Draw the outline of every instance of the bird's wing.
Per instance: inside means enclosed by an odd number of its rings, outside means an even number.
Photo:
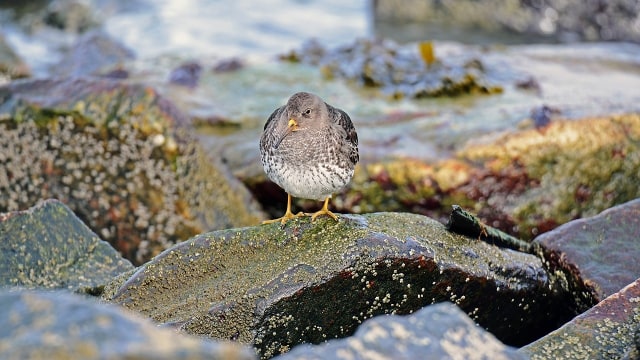
[[[277,108],[269,117],[264,126],[263,131],[267,129],[271,123],[275,121],[283,110],[284,110],[285,106],[284,106]]]
[[[358,149],[358,137],[354,126],[348,114],[342,110],[331,106],[327,104],[329,111],[330,117],[345,131],[346,137],[350,145],[350,150],[351,150],[349,155],[350,159],[354,164],[358,162],[359,158]]]

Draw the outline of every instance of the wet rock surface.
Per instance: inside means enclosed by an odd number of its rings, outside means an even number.
[[[547,275],[539,259],[530,255],[503,249],[447,232],[441,223],[419,215],[378,213],[363,215],[343,215],[337,223],[330,219],[318,219],[314,224],[308,219],[293,220],[282,230],[279,224],[219,231],[203,234],[173,247],[142,266],[129,278],[120,278],[105,289],[103,299],[139,312],[161,323],[170,324],[192,334],[235,340],[254,345],[264,358],[276,355],[300,343],[317,343],[333,338],[351,335],[359,324],[373,316],[381,314],[407,314],[429,304],[445,301],[453,301],[477,322],[505,343],[523,345],[558,326],[573,315],[563,295]]]
[[[13,211],[27,208],[40,199],[55,197],[65,203],[98,234],[135,263],[141,263],[175,243],[207,230],[254,224],[262,218],[261,211],[244,187],[228,173],[217,158],[210,159],[183,125],[184,118],[174,106],[150,88],[107,80],[76,80],[38,80],[13,83],[0,89],[0,111],[4,114],[0,120],[0,166],[0,192],[7,195],[0,198],[0,211]]]
[[[636,280],[618,292],[608,297],[586,312],[580,315],[555,331],[535,342],[522,348],[520,352],[529,356],[534,359],[562,358],[566,359],[597,358],[639,359],[640,355],[640,315],[640,280]]]
[[[395,315],[375,317],[364,322],[352,336],[344,339],[330,341],[321,345],[300,345],[288,353],[274,358],[280,360],[325,359],[416,359],[428,357],[435,359],[453,359],[457,358],[474,359],[527,359],[527,356],[503,344],[490,334],[480,328],[467,316],[454,305],[447,303],[440,303],[423,308],[410,315],[400,316]]]
[[[601,40],[618,40],[640,42],[640,31],[636,25],[638,18],[638,3],[632,0],[615,0],[604,2],[593,0],[570,2],[559,0],[527,1],[506,1],[496,0],[474,1],[411,1],[382,0],[376,1],[373,9],[377,33],[387,34],[402,33],[402,30],[387,31],[389,26],[400,27],[410,25],[443,40],[455,40],[464,41],[463,37],[455,38],[463,34],[467,34],[467,39],[481,36],[472,33],[486,31],[485,40],[500,38],[504,41],[510,38],[499,32],[535,35],[540,41],[543,37],[557,41],[586,40],[590,41]],[[521,41],[532,41],[530,36],[517,39]],[[448,34],[438,27],[443,27],[454,34]],[[434,30],[425,31],[425,27]]]
[[[95,76],[108,76],[118,69],[122,69],[125,63],[134,59],[134,53],[114,39],[102,31],[98,30],[94,30],[83,34],[72,47],[63,57],[58,64],[54,65],[52,70],[57,76],[64,77]]]
[[[401,47],[389,40],[379,40],[361,39],[352,44],[332,49],[327,49],[317,42],[309,42],[299,50],[294,50],[287,54],[281,56],[282,59],[295,62],[299,61],[320,67],[323,74],[329,78],[343,78],[353,81],[358,85],[377,88],[384,94],[393,98],[449,97],[472,94],[485,94],[500,93],[504,90],[496,83],[486,79],[485,66],[480,59],[468,54],[437,59],[431,42],[420,43],[417,50],[406,47]]]
[[[640,277],[640,245],[638,234],[640,234],[640,198],[609,209],[593,217],[572,221],[536,238],[534,242],[539,248],[551,269],[562,271],[566,277],[574,298],[579,299],[585,303],[586,308],[618,292],[624,287]]]
[[[161,329],[147,319],[143,319],[114,306],[101,304],[92,299],[63,292],[27,291],[6,291],[0,291],[0,351],[3,359],[68,359],[72,358],[93,359],[228,359],[247,360],[256,358],[252,349],[228,342],[217,342],[186,336],[167,329]]]
[[[133,268],[130,262],[122,258],[108,243],[103,241],[94,233],[63,204],[56,200],[47,200],[29,210],[0,214],[0,286],[48,289],[62,289],[79,293],[99,294],[103,286],[116,276]]]
[[[640,190],[634,180],[640,171],[640,152],[638,146],[640,138],[640,117],[636,114],[586,119],[578,121],[557,121],[540,130],[527,130],[469,144],[458,152],[458,156],[468,161],[483,164],[484,169],[475,172],[468,184],[456,189],[475,202],[474,207],[480,217],[487,223],[526,239],[577,218],[593,216],[610,207],[640,197]]]

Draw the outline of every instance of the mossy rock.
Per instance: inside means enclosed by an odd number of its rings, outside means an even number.
[[[640,278],[599,303],[591,309],[575,318],[560,328],[535,342],[522,348],[520,352],[536,360],[555,358],[570,359],[636,359],[640,358]]]
[[[633,199],[640,197],[640,187],[636,184],[640,170],[640,114],[630,114],[598,118],[589,118],[576,121],[556,121],[542,129],[533,129],[505,135],[485,142],[470,144],[458,153],[459,157],[473,163],[481,163],[485,170],[473,174],[469,184],[459,190],[475,200],[474,210],[489,223],[504,222],[502,229],[518,235],[523,238],[530,238],[576,218],[593,216],[606,209]],[[509,221],[513,227],[507,229]]]
[[[99,239],[82,221],[78,219],[68,207],[56,200],[48,200],[28,210],[17,212],[0,214],[0,257],[4,260],[0,261],[0,286],[51,289],[62,289],[75,292],[96,295],[100,294],[105,284],[111,281],[116,276],[133,268],[130,262],[124,259],[106,242]]]
[[[242,184],[230,175],[219,160],[208,157],[184,124],[186,120],[175,108],[152,89],[104,80],[75,80],[61,81],[48,80],[16,83],[0,89],[0,93],[5,99],[0,110],[5,112],[0,118],[0,166],[7,171],[0,172],[0,192],[7,195],[0,198],[0,211],[14,211],[28,208],[41,199],[56,198],[68,205],[89,227],[135,263],[142,263],[174,244],[203,231],[258,223],[262,217],[261,211]]]
[[[171,324],[189,333],[221,339],[232,339],[254,345],[264,357],[275,355],[303,342],[318,343],[332,338],[349,336],[362,321],[379,314],[407,314],[430,304],[445,301],[453,301],[476,321],[506,343],[524,345],[558,326],[573,315],[564,296],[548,276],[539,259],[531,255],[498,248],[480,241],[447,232],[441,223],[420,215],[393,213],[376,213],[364,215],[341,215],[338,222],[327,217],[311,222],[309,218],[292,220],[283,228],[278,224],[223,230],[202,234],[169,249],[141,267],[129,279],[119,278],[105,289],[103,299],[142,313],[160,323]]]
[[[481,59],[466,54],[436,58],[434,54],[433,43],[429,42],[420,43],[414,48],[399,45],[388,39],[382,40],[358,39],[354,43],[329,49],[314,41],[306,44],[300,49],[281,56],[282,60],[307,63],[318,66],[323,75],[329,79],[344,78],[360,86],[379,89],[382,94],[397,99],[406,97],[416,98],[454,97],[473,94],[501,94],[504,88],[497,81],[488,79]]]

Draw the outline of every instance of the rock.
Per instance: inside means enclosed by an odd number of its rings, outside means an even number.
[[[224,59],[219,61],[214,65],[212,69],[214,73],[225,73],[232,72],[240,70],[245,67],[245,63],[242,59],[235,57]]]
[[[406,97],[414,98],[437,97],[452,97],[471,94],[486,94],[501,93],[503,90],[501,86],[486,79],[484,68],[480,59],[465,55],[436,59],[433,54],[433,45],[429,42],[421,44],[413,51],[400,47],[390,40],[380,40],[358,39],[354,44],[327,50],[316,42],[281,56],[282,60],[300,61],[321,67],[323,74],[329,78],[345,78],[362,86],[380,88],[382,93],[396,99]],[[429,49],[427,57],[419,50]]]
[[[184,86],[190,88],[195,88],[198,84],[202,70],[202,66],[197,62],[187,62],[172,70],[169,76],[169,83]]]
[[[263,357],[273,356],[301,343],[319,343],[332,338],[350,336],[361,322],[378,314],[406,314],[430,304],[445,301],[453,301],[478,323],[507,344],[524,345],[553,329],[575,315],[567,305],[567,301],[547,275],[539,259],[531,255],[498,248],[480,241],[447,232],[442,224],[423,216],[410,214],[375,213],[364,215],[342,215],[339,222],[329,219],[319,219],[313,223],[307,218],[290,221],[284,229],[278,224],[223,230],[200,235],[169,249],[142,266],[129,279],[121,278],[107,286],[103,295],[105,300],[139,312],[161,323],[171,324],[191,334],[234,340],[254,345]]]
[[[640,190],[635,181],[640,170],[640,114],[625,115],[583,119],[579,121],[555,121],[545,127],[543,131],[532,129],[491,138],[477,139],[458,152],[458,156],[471,164],[480,162],[483,166],[470,174],[468,183],[453,190],[459,197],[474,201],[473,208],[486,223],[527,240],[576,218],[593,216],[604,210],[621,203],[640,197]]]
[[[108,75],[123,67],[124,62],[135,59],[133,52],[101,30],[95,30],[83,34],[72,47],[63,57],[57,65],[53,66],[52,72],[57,76],[64,77],[94,76],[99,75]]]
[[[94,231],[135,263],[141,263],[174,244],[207,230],[257,224],[264,216],[259,207],[241,183],[230,175],[219,158],[207,156],[185,124],[185,118],[173,105],[150,88],[108,80],[43,80],[14,82],[0,89],[0,169],[0,211],[14,211],[28,208],[41,199],[57,198],[67,205]]]
[[[506,30],[515,33],[528,35],[520,40],[532,42],[531,35],[550,37],[559,40],[586,40],[590,41],[601,40],[609,41],[613,40],[640,42],[640,29],[634,25],[638,20],[638,3],[633,0],[614,0],[605,2],[594,0],[571,2],[560,0],[522,1],[487,0],[483,1],[413,1],[379,0],[374,2],[374,24],[377,34],[386,35],[384,23],[396,25],[393,34],[402,33],[402,25],[421,28],[421,34],[430,33],[442,40],[455,40],[450,35],[467,35],[467,41],[478,32],[485,31],[490,39],[495,42],[497,32]],[[450,30],[451,24],[455,24],[453,32]],[[442,31],[437,28],[446,27],[447,31]]]
[[[176,359],[255,359],[255,355],[251,349],[233,343],[205,340],[178,334],[168,329],[159,328],[148,320],[123,311],[117,307],[98,303],[88,298],[62,292],[22,291],[0,291],[0,351],[3,359],[40,359],[45,358],[50,360],[75,358],[90,359]]]
[[[585,311],[592,304],[600,302],[640,277],[640,243],[638,236],[640,232],[640,198],[606,210],[596,216],[572,221],[536,238],[535,243],[553,271],[561,271],[567,279],[568,291],[573,292],[573,297],[581,301]]]
[[[528,359],[526,355],[519,353],[514,349],[504,345],[489,333],[481,329],[455,305],[448,303],[440,303],[423,308],[410,315],[400,316],[396,315],[378,316],[364,322],[352,336],[344,339],[329,341],[325,344],[315,346],[309,345],[299,345],[286,354],[276,357],[277,360],[330,359],[418,359],[422,358],[443,359]]]
[[[640,197],[640,189],[635,181],[640,170],[640,114],[625,115],[575,120],[554,120],[543,128],[512,131],[497,135],[474,138],[458,151],[457,158],[448,158],[438,161],[426,161],[410,157],[405,157],[389,160],[367,160],[358,165],[349,188],[332,198],[332,208],[342,212],[364,213],[379,211],[411,212],[426,215],[445,223],[449,216],[451,205],[457,204],[477,214],[483,222],[519,238],[527,240],[577,218],[593,216],[606,209],[633,199]],[[267,210],[279,216],[286,204],[286,194],[262,175],[244,181]],[[318,209],[318,202],[296,199],[294,208],[309,211]]]
[[[80,293],[99,294],[103,286],[119,274],[132,269],[131,263],[121,257],[108,243],[103,241],[75,216],[69,208],[57,200],[47,200],[28,210],[24,211],[0,214],[0,259],[0,286],[16,286],[28,288],[63,289]]]
[[[640,278],[627,286],[620,291],[610,296],[583,314],[577,317],[557,330],[519,350],[523,354],[528,355],[533,359],[548,359],[552,358],[573,359],[599,358],[616,359],[640,359]]]

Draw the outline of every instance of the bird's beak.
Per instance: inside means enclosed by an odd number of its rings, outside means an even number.
[[[295,119],[291,118],[290,118],[288,122],[288,125],[284,132],[280,135],[276,142],[274,148],[278,148],[281,142],[282,142],[284,138],[293,132],[299,130],[298,125]]]

